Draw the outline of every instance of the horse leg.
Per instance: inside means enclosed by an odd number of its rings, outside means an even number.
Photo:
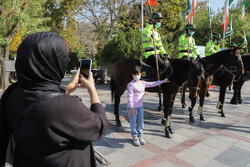
[[[120,127],[122,126],[121,122],[119,118],[119,108],[120,100],[120,96],[117,95],[117,93],[115,93],[115,100],[114,113],[116,117],[116,125]]]
[[[207,88],[209,87],[201,87],[199,95],[200,97],[200,104],[198,108],[198,115],[200,115],[200,119],[201,121],[205,121],[206,120],[203,115],[202,111],[204,103],[205,97],[207,92]]]
[[[182,108],[185,108],[187,106],[185,102],[185,93],[187,89],[187,85],[186,82],[183,86],[182,93],[181,91],[182,97],[181,98]]]
[[[221,115],[221,117],[225,117],[225,115],[223,109],[224,100],[225,100],[226,87],[222,87],[221,85],[220,89],[219,102],[218,100],[217,107],[218,111]]]
[[[237,96],[237,101],[238,99],[237,103],[239,104],[242,104],[243,100],[242,102],[241,93],[241,89],[245,81],[243,80],[241,81],[240,81],[237,93],[238,93]]]
[[[170,112],[170,119],[172,114],[174,102],[176,97],[177,93],[172,97],[171,103]],[[171,122],[169,119],[169,124],[168,129],[171,134],[174,134],[175,132],[171,127]]]
[[[161,92],[161,88],[159,86],[158,96],[159,94],[159,102],[158,111],[161,111],[162,109],[162,105]]]
[[[232,98],[230,102],[230,104],[234,104],[237,105],[238,101],[238,94],[239,86],[238,82],[233,82],[233,89],[234,93]]]
[[[191,122],[195,122],[195,120],[193,116],[193,109],[196,103],[196,99],[195,95],[191,96],[191,94],[189,97],[191,101],[191,107],[188,108],[189,114],[189,121]]]
[[[171,118],[170,110],[171,106],[170,108],[171,104],[171,94],[169,93],[164,93],[163,96],[164,113],[164,117],[161,122],[163,130],[165,130],[165,135],[167,138],[171,138],[173,137],[170,131],[169,130]]]

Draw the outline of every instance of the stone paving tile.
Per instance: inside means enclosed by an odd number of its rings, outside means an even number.
[[[210,161],[212,160],[212,159],[205,156],[190,149],[186,150],[176,155],[180,158],[193,165],[197,167],[200,167],[204,165]]]
[[[215,138],[217,137],[213,137],[209,138],[201,142],[212,147],[220,150],[223,151],[227,150],[231,145],[231,144],[226,143],[217,139]]]
[[[217,149],[202,143],[199,143],[195,145],[190,148],[192,150],[195,152],[199,153],[207,157],[212,159],[216,157],[224,151],[222,151]]]
[[[165,161],[163,162],[158,164],[154,167],[177,167],[177,166],[167,161]]]
[[[183,136],[188,137],[186,138],[191,138],[197,136],[198,134],[199,133],[185,128],[181,128],[181,129],[176,130],[177,133],[182,135]]]
[[[224,164],[228,165],[230,167],[246,167],[249,163],[250,165],[250,152],[244,149],[234,146],[232,146],[220,155],[214,159],[216,159],[216,160],[223,163]]]
[[[173,141],[175,140],[169,139],[168,139],[164,136],[160,137],[158,136],[149,136],[147,137],[145,136],[146,141],[148,141],[155,146],[164,150],[167,150],[179,144],[175,142]],[[164,135],[164,133],[162,134]]]
[[[137,162],[136,158],[131,158],[127,156],[121,152],[116,152],[114,153],[109,155],[105,157],[109,162],[111,162],[110,166],[109,164],[108,167],[127,167]]]
[[[215,160],[212,160],[210,161],[206,164],[203,166],[201,167],[230,167],[220,162]]]
[[[233,145],[249,151],[250,153],[250,142],[247,142],[245,141],[240,140]]]
[[[101,144],[103,145],[97,146],[94,144],[93,145],[95,149],[95,151],[96,151],[103,156],[104,156],[108,155],[117,151],[117,149],[112,147],[106,143],[104,142]]]
[[[222,135],[224,134],[219,134],[215,136],[215,138],[223,142],[230,144],[234,144],[240,141],[239,140],[239,139],[231,137],[232,136]]]
[[[128,157],[132,159],[135,159],[136,162],[142,161],[143,160],[154,155],[154,153],[148,150],[141,146],[137,147],[133,146],[135,147],[127,147],[121,150],[122,153]]]

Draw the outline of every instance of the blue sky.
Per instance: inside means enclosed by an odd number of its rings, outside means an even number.
[[[225,0],[210,0],[210,2],[212,10],[216,12],[219,8],[220,11],[224,6],[225,4]],[[233,5],[240,0],[234,0],[232,4],[230,5]]]

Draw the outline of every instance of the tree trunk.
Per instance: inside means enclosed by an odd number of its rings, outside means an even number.
[[[0,70],[1,74],[0,72],[1,76],[0,89],[4,88],[3,87],[3,81],[5,81],[5,89],[7,89],[10,84],[9,79],[9,72],[6,72],[5,74],[5,78],[3,78],[3,70],[2,70],[3,68],[1,67],[1,72]],[[4,45],[2,47],[2,52],[3,50],[1,57],[3,56],[3,59],[1,60],[9,60],[9,44]],[[2,62],[1,65],[2,67]]]
[[[2,69],[3,65],[2,67],[2,62],[4,59],[4,58],[3,54],[4,56],[2,47],[1,45],[0,50],[0,90],[1,90],[3,86],[2,82],[3,84],[3,80],[2,76],[3,78],[3,73]]]

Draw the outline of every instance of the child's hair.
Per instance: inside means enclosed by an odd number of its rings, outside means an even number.
[[[132,74],[137,74],[141,72],[140,69],[140,67],[139,66],[135,66],[133,69]]]

